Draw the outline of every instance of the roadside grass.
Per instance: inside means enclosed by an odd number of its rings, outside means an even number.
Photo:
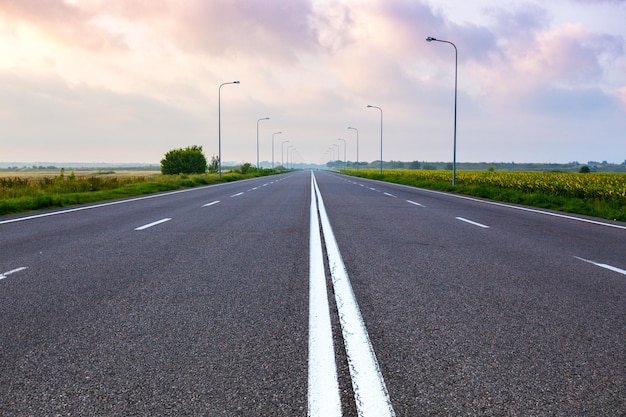
[[[13,176],[0,175],[0,215],[14,214],[44,209],[63,207],[161,192],[233,181],[272,174],[271,170],[264,170],[243,174],[235,172],[223,173],[221,180],[217,174],[179,175],[163,175],[155,172],[147,173],[132,171],[117,173],[111,171],[99,172],[91,171],[77,174],[73,171],[67,174],[62,170],[55,175],[51,173],[45,174],[38,172],[33,173],[25,172],[18,173],[12,172]]]
[[[378,170],[346,170],[345,174],[366,178],[374,179],[418,187],[467,195],[499,201],[597,217],[612,220],[626,221],[626,173],[585,173],[543,172],[519,172],[457,171],[457,185],[453,187],[451,183],[452,171],[406,170],[383,170],[382,176]]]

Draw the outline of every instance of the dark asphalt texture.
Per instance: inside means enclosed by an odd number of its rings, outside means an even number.
[[[9,217],[0,217],[0,274],[22,267],[28,268],[0,279],[0,416],[306,416],[307,410],[308,275],[310,172],[299,172],[215,186],[81,211],[3,224]],[[581,258],[626,270],[626,230],[587,223],[410,188],[316,171],[315,176],[397,416],[626,416],[626,275],[585,262]],[[350,387],[342,350],[337,347],[342,390]],[[138,232],[135,228],[165,218],[171,220]],[[459,220],[458,216],[490,227],[485,229]],[[354,415],[354,405],[346,404],[344,415]]]

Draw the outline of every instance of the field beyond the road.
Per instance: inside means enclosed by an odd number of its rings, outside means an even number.
[[[452,171],[444,170],[383,170],[382,176],[378,170],[350,170],[345,171],[350,175],[419,187],[463,194],[505,202],[514,203],[613,220],[626,221],[626,173],[582,173],[548,172],[478,171],[457,171],[456,186],[452,187]]]
[[[217,174],[179,175],[163,175],[157,171],[126,170],[114,171],[67,171],[63,170],[57,171],[36,170],[30,171],[0,171],[0,215],[12,214],[44,209],[101,201],[167,191],[196,186],[226,182],[258,175],[256,172],[252,174],[242,174],[235,172],[224,173],[220,179]],[[263,169],[259,175],[268,175]]]

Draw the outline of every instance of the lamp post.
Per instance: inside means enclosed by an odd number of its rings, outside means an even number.
[[[291,145],[292,144],[288,145],[286,150],[287,158],[287,162],[285,166],[284,161],[282,162],[283,166],[283,168],[287,168],[287,170],[289,166],[290,150],[294,147]]]
[[[453,157],[453,174],[452,185],[455,186],[456,184],[456,142],[457,120],[457,82],[458,56],[458,52],[457,48],[455,44],[449,41],[441,40],[428,36],[425,41],[430,42],[434,41],[438,42],[447,43],[453,46],[455,50],[455,89],[454,112],[454,134]]]
[[[257,142],[256,146],[257,150],[257,173],[260,172],[259,159],[259,122],[263,120],[267,120],[271,119],[269,117],[265,117],[257,120]]]
[[[351,129],[356,131],[357,147],[356,157],[357,171],[358,173],[359,167],[359,133],[357,128],[352,127],[348,127],[347,129]]]
[[[289,140],[288,140],[281,142],[281,164],[284,170],[284,144],[289,142]]]
[[[335,159],[335,163],[336,161],[340,161],[340,148],[338,144],[333,144],[331,145],[337,148],[337,152],[336,156],[337,155]]]
[[[375,108],[379,110],[380,110],[381,118],[381,127],[380,132],[381,130],[380,137],[380,175],[382,175],[383,156],[383,112],[381,107],[371,105],[367,105],[368,108]]]
[[[239,84],[241,81],[235,81],[231,82],[221,83],[218,90],[218,160],[219,158],[218,164],[219,178],[223,177],[222,176],[222,167],[221,144],[221,90],[222,86],[229,84]]]
[[[274,169],[274,136],[278,134],[282,134],[282,132],[280,131],[272,134],[272,172]]]
[[[343,141],[344,143],[344,160],[345,168],[347,171],[347,161],[346,150],[347,146],[346,144],[346,140],[341,138],[338,138],[339,141]]]

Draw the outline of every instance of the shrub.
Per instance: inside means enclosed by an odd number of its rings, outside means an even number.
[[[161,162],[161,171],[163,175],[182,174],[201,174],[206,172],[207,168],[207,161],[202,151],[202,146],[195,146],[171,150],[165,154],[164,158]]]

